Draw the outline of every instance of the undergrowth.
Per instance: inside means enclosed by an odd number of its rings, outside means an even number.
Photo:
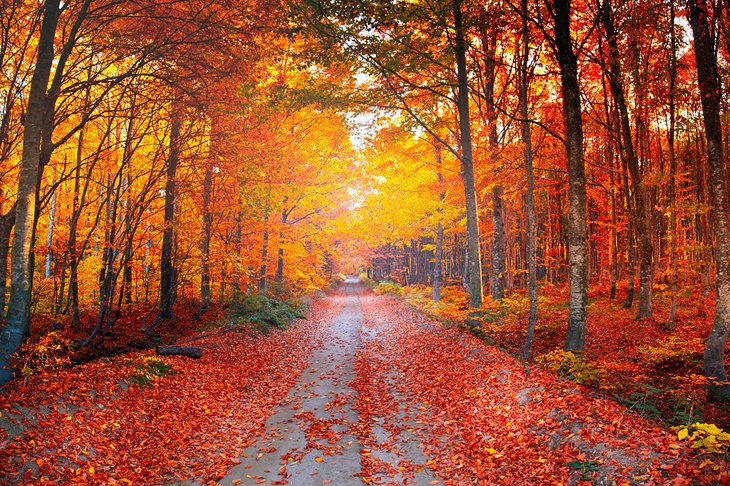
[[[559,287],[545,286],[540,289],[539,308],[533,353],[537,365],[551,370],[571,381],[611,396],[629,408],[651,419],[663,422],[668,426],[683,427],[693,447],[701,452],[716,452],[727,454],[728,436],[724,430],[730,429],[730,406],[709,402],[707,398],[708,380],[702,373],[701,359],[704,340],[712,324],[709,311],[694,301],[691,292],[680,305],[681,324],[673,332],[667,332],[662,325],[667,306],[656,305],[654,319],[636,320],[634,310],[622,308],[617,300],[608,299],[602,292],[592,288],[588,328],[589,336],[585,353],[577,354],[563,351],[568,311],[566,290]],[[486,297],[484,307],[474,310],[469,308],[469,296],[458,286],[443,287],[441,302],[432,302],[430,288],[419,285],[403,287],[401,292],[407,301],[426,314],[448,325],[462,327],[486,342],[519,357],[525,335],[529,303],[526,296],[517,292],[499,302]],[[657,294],[657,303],[661,302],[662,294]],[[473,316],[480,316],[476,325]]]
[[[142,357],[135,360],[131,360],[128,362],[134,365],[133,371],[128,378],[130,383],[142,386],[152,386],[155,379],[168,375],[173,374],[172,366],[161,359],[156,357],[151,356],[149,357]]]
[[[250,323],[257,327],[260,331],[265,332],[272,328],[284,328],[295,319],[300,319],[305,317],[303,312],[302,305],[300,301],[291,297],[285,300],[280,300],[268,295],[261,293],[244,295],[239,302],[232,307],[231,316],[237,323]]]

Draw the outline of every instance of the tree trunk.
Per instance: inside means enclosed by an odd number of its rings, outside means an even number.
[[[619,53],[610,1],[606,1],[603,6],[601,16],[609,48],[609,62],[608,77],[612,95],[618,111],[621,129],[621,136],[632,183],[634,199],[636,204],[637,222],[636,228],[638,233],[639,249],[640,282],[639,303],[637,317],[642,318],[652,317],[652,287],[653,281],[652,256],[653,250],[652,239],[650,196],[648,188],[644,187],[638,158],[634,148],[627,105],[623,88]]]
[[[483,297],[482,272],[477,202],[473,161],[471,131],[469,109],[469,91],[466,58],[466,49],[461,8],[461,0],[453,0],[453,11],[455,30],[455,50],[457,67],[458,87],[457,101],[459,117],[459,129],[461,149],[462,174],[463,178],[466,204],[468,277],[470,301],[469,305],[473,310],[482,307]]]
[[[715,237],[716,241],[715,254],[717,295],[713,327],[706,341],[704,353],[704,366],[705,374],[716,383],[710,387],[711,398],[723,401],[730,401],[730,386],[726,372],[724,355],[730,324],[730,220],[730,199],[727,186],[720,114],[721,110],[721,88],[713,39],[710,33],[709,9],[705,0],[688,0],[688,15],[693,34],[698,83],[701,96],[704,126],[707,143],[707,163],[709,167],[710,191],[713,208]]]
[[[156,354],[162,356],[179,355],[195,359],[198,359],[202,357],[202,348],[193,346],[186,346],[167,345],[163,346],[156,346]]]
[[[5,324],[0,335],[0,385],[7,383],[12,377],[12,372],[8,367],[10,356],[17,351],[25,339],[30,329],[30,312],[32,297],[32,280],[33,276],[32,259],[37,190],[40,178],[41,138],[46,108],[47,88],[54,57],[54,42],[59,13],[60,0],[46,0],[44,8],[44,15],[37,47],[37,58],[28,99],[25,118],[22,155],[17,195],[15,228],[11,261],[11,293]]]
[[[180,102],[174,101],[172,105],[170,137],[169,142],[169,153],[167,163],[167,176],[165,192],[164,219],[164,226],[160,266],[161,270],[159,310],[158,319],[169,319],[173,317],[173,307],[176,291],[176,272],[173,264],[174,226],[174,217],[176,198],[176,173],[180,155],[180,134],[182,122],[182,108]]]
[[[583,129],[581,115],[581,105],[577,66],[577,59],[573,50],[570,27],[570,0],[554,0],[555,22],[555,40],[560,68],[568,164],[569,188],[568,238],[570,262],[570,303],[568,327],[565,346],[566,351],[583,352],[585,345],[588,291],[586,218],[586,189],[583,144]]]
[[[49,215],[49,224],[47,234],[46,250],[47,252],[45,266],[45,278],[50,279],[52,274],[53,252],[52,244],[53,244],[54,225],[55,213],[56,209],[57,191],[55,179],[55,173],[53,179],[53,192],[51,198],[51,205]]]
[[[676,325],[676,320],[678,285],[678,246],[677,241],[678,237],[677,204],[677,163],[675,153],[676,95],[676,83],[677,71],[676,58],[675,13],[674,2],[670,2],[670,34],[669,87],[669,113],[668,144],[670,168],[669,206],[670,214],[669,228],[670,248],[670,290],[671,300],[669,314],[665,327],[669,330],[673,330]]]
[[[492,249],[492,269],[490,283],[490,293],[493,300],[503,299],[505,294],[506,250],[505,225],[505,214],[502,185],[498,183],[492,188],[492,212],[493,226]],[[488,130],[490,166],[493,171],[497,171],[498,157],[498,139],[497,124],[498,116],[495,105],[494,93],[496,78],[496,63],[494,58],[496,40],[484,30],[482,34],[482,42],[485,53],[484,65],[484,94],[486,106]]]
[[[204,176],[202,200],[203,232],[202,238],[200,243],[201,257],[201,313],[205,312],[209,309],[211,301],[210,270],[210,246],[212,234],[212,202],[213,180],[213,166],[215,162],[215,158],[211,157],[206,167]],[[214,148],[218,142],[215,140],[211,140],[211,150],[215,155]],[[216,136],[214,131],[213,136]]]
[[[531,137],[531,129],[529,120],[528,99],[529,34],[527,20],[528,0],[521,0],[522,14],[522,53],[521,66],[519,70],[519,84],[520,111],[522,119],[521,131],[524,147],[524,158],[527,181],[526,208],[527,230],[527,265],[528,269],[527,290],[530,303],[530,311],[525,341],[521,354],[522,359],[529,359],[533,342],[538,310],[538,300],[536,254],[536,247],[537,229],[534,199],[534,188],[533,153]]]
[[[289,212],[288,211],[286,205],[288,201],[288,197],[284,195],[283,205],[281,213],[281,221],[282,229],[279,233],[279,247],[277,253],[277,264],[275,276],[275,281],[278,285],[283,283],[284,255],[284,250],[282,246],[282,240],[284,236],[284,232],[283,229],[287,222]]]
[[[258,288],[260,292],[264,292],[267,287],[267,282],[266,278],[267,274],[268,245],[269,238],[268,223],[268,213],[265,219],[265,224],[268,225],[264,228],[261,256],[262,254],[262,262],[259,271],[259,275]]]
[[[15,203],[6,214],[0,216],[0,319],[4,318],[6,301],[7,285],[8,258],[10,247],[10,239],[15,220]]]
[[[441,270],[443,255],[444,228],[441,220],[442,214],[442,205],[445,198],[445,193],[443,187],[442,160],[441,145],[437,140],[434,140],[435,156],[435,160],[437,168],[437,177],[439,188],[439,202],[438,215],[439,219],[437,227],[435,258],[433,270],[433,298],[434,302],[439,302],[441,297]]]

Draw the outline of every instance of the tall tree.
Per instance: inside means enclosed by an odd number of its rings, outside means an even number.
[[[569,281],[570,287],[570,303],[568,327],[565,345],[565,350],[583,352],[585,344],[588,292],[588,251],[586,221],[586,203],[587,203],[580,90],[578,78],[577,58],[572,45],[571,26],[571,0],[545,0],[554,22],[554,44],[560,69],[565,129],[565,142],[567,154],[569,183],[568,236],[570,267]]]
[[[458,82],[457,103],[459,118],[459,131],[461,151],[462,173],[464,184],[467,225],[467,245],[469,293],[470,297],[469,306],[473,308],[481,308],[483,300],[483,291],[479,224],[473,160],[473,153],[470,116],[468,74],[467,70],[465,33],[462,16],[461,0],[453,0],[454,38]]]
[[[183,108],[181,103],[176,99],[172,102],[170,118],[169,151],[167,161],[167,176],[165,190],[164,219],[163,237],[160,266],[161,274],[158,319],[169,319],[173,317],[173,308],[176,292],[176,270],[174,262],[175,220],[175,209],[177,193],[177,170],[180,159],[181,147],[181,131],[183,120]]]
[[[631,193],[635,202],[636,214],[630,214],[635,220],[638,233],[639,250],[640,286],[637,318],[643,318],[652,317],[652,297],[653,275],[652,254],[653,256],[651,217],[651,193],[644,183],[638,156],[634,148],[628,108],[623,88],[620,56],[617,39],[617,34],[614,25],[614,15],[610,0],[606,0],[602,6],[601,17],[608,45],[608,65],[607,74],[612,95],[618,112],[622,145],[632,184],[632,189]]]
[[[528,5],[527,0],[521,0],[522,25],[520,65],[518,71],[520,112],[522,141],[524,145],[523,153],[527,182],[526,205],[527,241],[527,259],[528,275],[527,286],[530,309],[526,336],[521,355],[523,359],[529,359],[534,338],[534,334],[538,311],[537,273],[536,254],[537,224],[534,197],[535,187],[533,164],[533,151],[531,129],[529,117],[528,95],[530,46],[528,23]]]
[[[11,294],[5,324],[0,335],[0,386],[12,379],[12,372],[8,367],[10,356],[18,350],[29,331],[33,273],[32,262],[32,252],[36,214],[36,201],[40,170],[42,129],[45,123],[47,92],[49,80],[54,58],[54,43],[60,12],[60,0],[47,0],[44,5],[43,21],[38,42],[37,55],[25,117],[22,159],[20,179],[18,185],[15,222],[15,231],[13,239],[11,263]]]
[[[700,93],[707,146],[707,163],[709,171],[709,182],[714,216],[716,283],[717,288],[716,305],[713,327],[706,341],[703,360],[705,373],[708,377],[715,381],[710,389],[711,396],[717,400],[726,401],[730,400],[730,385],[725,367],[725,351],[730,325],[730,197],[726,178],[727,172],[723,144],[721,117],[721,84],[718,70],[715,46],[715,34],[711,26],[712,15],[719,15],[719,11],[712,12],[706,0],[688,0],[688,16],[694,39],[694,51],[697,69],[697,79]]]

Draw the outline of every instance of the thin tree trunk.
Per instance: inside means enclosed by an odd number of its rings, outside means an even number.
[[[438,220],[436,240],[435,258],[433,270],[433,300],[439,303],[441,296],[441,270],[443,255],[444,228],[441,220],[442,214],[442,205],[445,198],[445,194],[443,186],[442,161],[441,144],[436,140],[434,140],[435,156],[435,160],[437,168],[437,177],[439,188],[439,206],[437,211],[439,220]]]
[[[51,197],[51,205],[49,215],[49,224],[47,234],[46,248],[47,252],[45,266],[45,278],[50,280],[52,272],[53,252],[52,246],[53,242],[54,225],[55,213],[56,209],[57,191],[55,179],[55,173],[53,179],[53,193]]]
[[[0,216],[0,319],[4,318],[6,301],[7,285],[8,258],[10,247],[10,239],[15,220],[15,203],[6,214]]]
[[[284,255],[284,250],[282,246],[282,241],[284,234],[283,228],[284,228],[287,222],[288,215],[288,211],[286,205],[288,201],[288,197],[284,196],[282,212],[281,213],[281,221],[282,229],[279,233],[279,247],[277,253],[277,264],[275,276],[275,282],[279,285],[283,283]]]
[[[506,252],[505,219],[505,211],[503,197],[503,189],[501,184],[497,183],[492,190],[492,212],[493,226],[492,249],[492,269],[490,283],[490,293],[493,300],[503,299],[505,294]],[[486,105],[489,146],[489,157],[492,170],[496,170],[498,162],[498,136],[497,127],[498,115],[495,104],[494,94],[496,79],[496,63],[494,58],[496,40],[488,35],[485,28],[482,37],[482,44],[485,51],[484,68],[484,94]]]
[[[625,98],[621,72],[620,60],[610,1],[604,1],[601,18],[605,31],[609,48],[609,64],[608,75],[610,88],[618,111],[621,129],[621,137],[632,184],[637,211],[636,228],[638,233],[639,249],[640,282],[639,303],[637,317],[642,318],[652,317],[652,286],[653,282],[652,261],[653,246],[652,242],[650,198],[649,191],[643,184],[638,158],[634,149],[627,104]]]
[[[707,143],[707,163],[709,167],[710,192],[713,205],[714,229],[716,243],[715,254],[717,297],[713,327],[706,341],[703,360],[705,374],[715,382],[710,388],[711,398],[723,401],[730,401],[730,386],[726,372],[724,355],[730,324],[730,220],[730,197],[727,186],[721,120],[721,88],[714,48],[714,40],[710,32],[709,8],[705,0],[688,0],[688,15],[694,38],[694,50],[697,68],[697,78],[701,96],[704,126]]]
[[[678,236],[677,213],[677,163],[675,153],[676,98],[676,82],[677,72],[676,59],[675,12],[674,2],[670,2],[670,42],[671,48],[669,66],[669,113],[670,117],[668,131],[668,144],[670,168],[670,192],[669,196],[670,218],[669,226],[670,244],[670,288],[671,300],[669,314],[665,327],[670,330],[676,328],[676,320],[678,285],[678,249],[677,240]]]
[[[203,206],[202,210],[203,222],[203,235],[200,243],[201,257],[201,313],[205,312],[209,309],[211,301],[210,268],[210,246],[212,234],[212,202],[213,180],[213,169],[214,159],[209,161],[206,167],[203,182],[203,191],[202,198]],[[218,142],[215,140],[210,140],[214,147]]]
[[[169,153],[167,163],[167,176],[165,192],[164,219],[164,225],[160,264],[161,272],[159,310],[158,319],[169,319],[173,317],[173,307],[176,290],[176,279],[173,261],[173,247],[175,234],[174,229],[174,217],[176,198],[176,173],[180,155],[180,134],[182,122],[182,108],[180,103],[176,101],[172,103],[170,140],[169,145]]]
[[[262,262],[259,271],[259,275],[258,288],[260,292],[264,292],[267,287],[267,278],[266,280],[267,272],[268,246],[269,239],[268,222],[268,212],[265,218],[266,226],[263,233],[262,252]]]
[[[565,346],[566,351],[583,352],[585,345],[585,338],[587,314],[588,286],[586,212],[586,189],[580,92],[578,80],[577,59],[573,50],[570,26],[570,0],[554,0],[555,26],[555,40],[560,70],[566,132],[566,145],[568,162],[569,190],[568,237],[570,263],[570,303],[568,327]]]
[[[529,34],[527,20],[528,0],[521,0],[522,14],[522,60],[519,72],[519,88],[520,108],[522,120],[521,131],[524,147],[524,158],[527,181],[526,207],[527,231],[527,265],[528,269],[527,290],[530,303],[530,311],[527,328],[527,332],[521,356],[525,360],[529,359],[533,343],[538,310],[537,270],[536,261],[536,247],[537,229],[534,199],[534,189],[533,154],[528,105],[528,87],[529,45]]]
[[[468,279],[470,300],[469,305],[473,310],[482,307],[483,293],[480,242],[477,203],[473,162],[471,131],[469,109],[469,91],[466,58],[466,49],[461,7],[461,0],[453,0],[453,11],[455,31],[455,49],[457,68],[458,87],[457,104],[459,116],[459,129],[461,148],[462,173],[466,200],[467,238]]]
[[[10,356],[18,350],[25,339],[30,329],[30,312],[32,297],[32,285],[33,273],[32,260],[37,191],[40,178],[41,142],[42,130],[46,110],[47,88],[54,57],[54,42],[60,7],[60,0],[46,0],[44,8],[44,16],[38,41],[37,58],[26,108],[23,141],[22,155],[17,195],[15,228],[11,261],[11,294],[5,324],[0,335],[0,386],[12,380],[12,372],[8,367]]]

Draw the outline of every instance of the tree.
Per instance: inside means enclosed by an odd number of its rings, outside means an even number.
[[[469,304],[471,308],[481,308],[483,299],[483,292],[478,213],[474,173],[471,131],[471,125],[469,113],[469,91],[466,55],[465,35],[462,17],[461,0],[453,0],[454,40],[458,82],[457,105],[459,116],[459,131],[461,151],[462,173],[464,185],[467,226],[467,246],[469,294],[470,298]]]
[[[570,0],[547,0],[546,4],[554,22],[554,39],[552,39],[560,69],[565,127],[565,143],[567,153],[569,184],[568,235],[570,263],[570,305],[568,327],[565,346],[565,350],[582,352],[585,346],[588,291],[588,265],[586,218],[586,188],[580,90],[578,79],[577,58],[573,49],[570,24],[571,11]]]
[[[728,192],[726,164],[724,153],[720,115],[721,111],[721,85],[718,72],[714,34],[710,29],[712,14],[706,0],[688,0],[688,18],[693,32],[697,79],[700,93],[707,146],[707,161],[714,219],[716,282],[717,291],[715,316],[712,329],[706,341],[703,361],[705,374],[714,381],[710,389],[711,396],[717,400],[726,401],[730,400],[730,385],[725,367],[724,355],[730,326],[730,196]]]
[[[623,87],[620,57],[614,24],[613,13],[610,0],[604,0],[601,11],[601,18],[608,44],[608,66],[607,73],[610,87],[619,116],[620,131],[622,144],[632,184],[632,194],[636,209],[636,215],[630,214],[636,221],[639,243],[640,288],[637,318],[651,318],[652,310],[652,297],[653,275],[652,258],[651,195],[649,190],[644,183],[638,157],[634,147],[628,109]]]
[[[45,123],[47,89],[54,58],[54,40],[60,12],[60,0],[47,0],[44,5],[43,19],[38,44],[38,50],[25,117],[21,173],[18,186],[11,268],[12,268],[11,293],[7,316],[0,337],[0,385],[7,383],[12,377],[12,371],[8,368],[10,356],[18,350],[29,331],[33,273],[32,262],[32,252],[36,212],[36,196],[40,172],[42,127]]]
[[[523,359],[528,359],[530,355],[533,341],[538,309],[536,249],[537,229],[534,196],[535,188],[533,164],[533,153],[531,127],[529,117],[528,94],[529,83],[528,79],[529,71],[530,48],[528,22],[527,20],[528,8],[527,0],[521,0],[521,6],[522,20],[521,55],[518,75],[522,141],[524,145],[524,161],[527,180],[526,207],[527,231],[527,254],[528,278],[527,287],[530,304],[530,312],[528,321],[527,332],[521,355]]]

